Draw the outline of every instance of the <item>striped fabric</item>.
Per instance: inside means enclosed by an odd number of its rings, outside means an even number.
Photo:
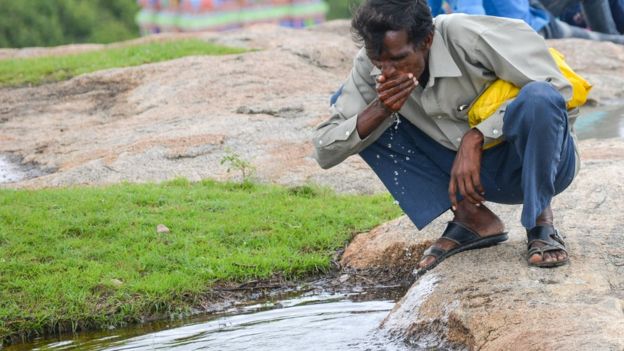
[[[232,29],[258,23],[272,23],[294,28],[301,28],[320,23],[324,21],[328,6],[321,0],[138,0],[141,10],[137,16],[137,21],[143,34],[163,32],[180,32],[212,30],[217,31]]]

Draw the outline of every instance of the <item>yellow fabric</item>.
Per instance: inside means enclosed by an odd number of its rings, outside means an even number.
[[[489,86],[478,98],[468,112],[468,121],[471,129],[491,116],[504,102],[517,96],[520,89],[509,82],[499,79]],[[549,50],[561,72],[572,85],[573,93],[572,98],[567,103],[568,110],[581,106],[587,101],[587,97],[592,87],[590,83],[571,69],[564,60],[564,56],[555,49],[551,48]],[[492,147],[501,142],[501,140],[497,140],[484,146],[485,149]]]

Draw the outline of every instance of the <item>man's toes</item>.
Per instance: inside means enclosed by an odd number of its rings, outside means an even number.
[[[544,253],[544,262],[554,262],[555,260],[555,258],[552,253],[546,252],[548,253]]]
[[[541,255],[539,254],[534,254],[529,258],[529,262],[532,264],[534,264],[542,262],[543,259]]]
[[[567,257],[567,255],[565,251],[561,250],[557,252],[557,261],[564,261]]]
[[[434,263],[435,262],[435,258],[431,256],[427,256],[419,262],[418,267],[418,268],[422,269],[427,267]]]

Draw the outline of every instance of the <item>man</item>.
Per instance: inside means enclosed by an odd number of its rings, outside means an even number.
[[[357,11],[352,22],[353,33],[365,44],[355,58],[352,71],[333,101],[331,118],[317,127],[313,140],[316,159],[322,168],[332,167],[351,155],[359,154],[376,173],[410,219],[421,229],[450,208],[455,216],[441,237],[426,252],[418,267],[420,273],[433,268],[444,259],[460,251],[488,246],[508,239],[502,221],[484,205],[485,201],[510,204],[523,204],[521,221],[528,234],[528,265],[551,268],[569,262],[564,241],[555,229],[550,204],[552,197],[569,186],[578,170],[579,160],[568,122],[566,103],[572,92],[570,84],[561,73],[548,52],[544,40],[522,21],[482,16],[453,15],[432,17],[426,0],[367,0]],[[467,115],[471,105],[488,85],[499,78],[522,88],[516,99],[508,101],[491,116],[473,128],[469,126]],[[482,146],[500,143],[484,151]]]

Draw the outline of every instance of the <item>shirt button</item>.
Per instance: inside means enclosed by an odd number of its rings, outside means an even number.
[[[437,119],[442,119],[442,117],[443,116],[439,115],[438,114]]]
[[[345,134],[347,136],[351,135],[350,134],[350,131],[346,131]]]
[[[496,135],[500,132],[496,129],[493,129],[492,133],[495,135]]]
[[[461,142],[462,138],[460,137],[459,136],[456,140],[457,142]]]
[[[319,140],[318,144],[319,142],[319,145],[322,145],[323,144],[322,140]]]

